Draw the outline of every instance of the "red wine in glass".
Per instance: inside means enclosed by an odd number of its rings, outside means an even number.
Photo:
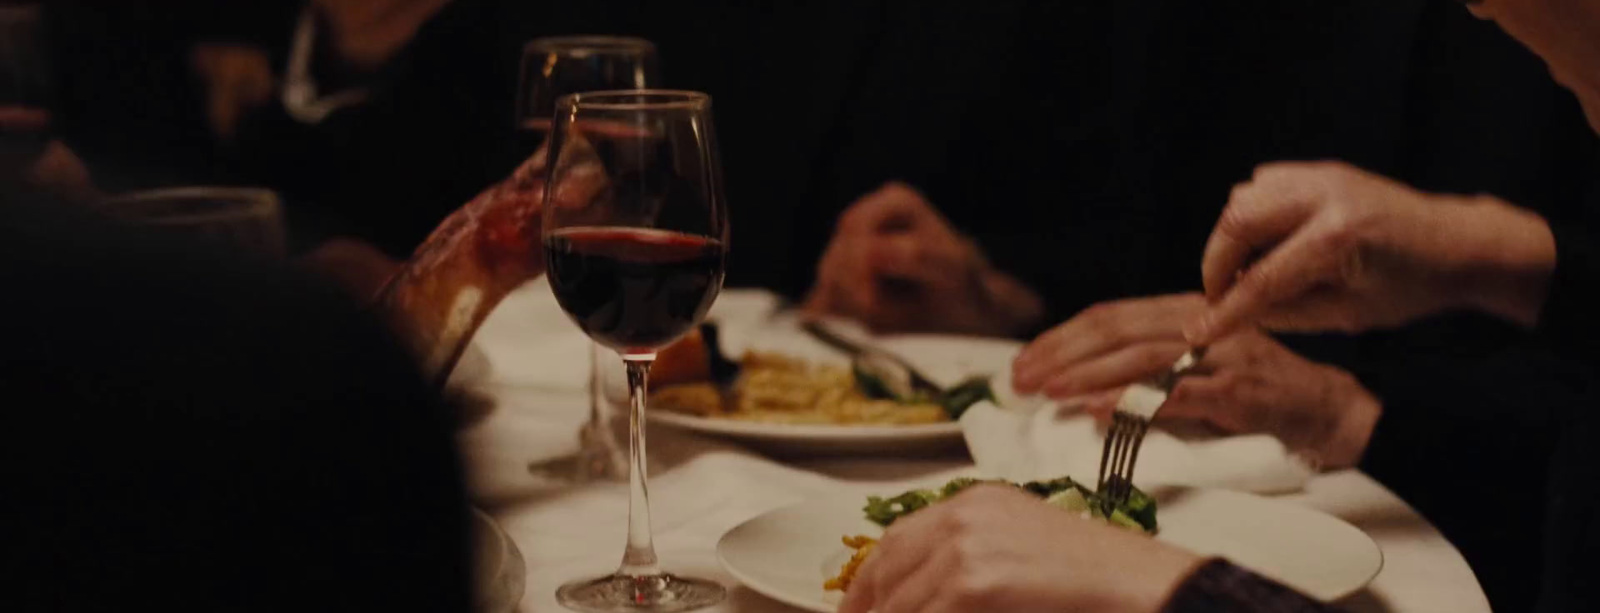
[[[672,342],[702,320],[720,289],[724,273],[726,247],[716,239],[679,232],[631,227],[569,227],[552,232],[545,238],[547,276],[560,305],[588,336],[601,344],[625,354],[648,354]]]
[[[551,167],[541,225],[549,283],[559,304],[592,340],[619,352],[627,372],[629,396],[628,540],[616,573],[565,583],[556,592],[557,601],[571,610],[598,612],[674,613],[713,605],[726,599],[726,589],[716,581],[665,572],[655,552],[650,524],[646,463],[646,418],[649,371],[657,351],[688,331],[705,317],[721,286],[727,249],[727,212],[709,96],[697,91],[624,90],[572,94],[558,100],[550,137]]]

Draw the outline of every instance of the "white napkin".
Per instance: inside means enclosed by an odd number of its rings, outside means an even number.
[[[1068,476],[1091,484],[1096,480],[1105,434],[1088,414],[1058,417],[1055,411],[1046,410],[1033,412],[1003,410],[988,401],[972,406],[960,419],[967,445],[981,474],[1020,481]],[[1160,428],[1152,428],[1143,441],[1134,480],[1143,488],[1168,485],[1222,488],[1265,494],[1298,492],[1315,473],[1308,464],[1287,450],[1277,439],[1266,435],[1230,436],[1178,435]]]

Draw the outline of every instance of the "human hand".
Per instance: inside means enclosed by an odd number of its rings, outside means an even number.
[[[1071,514],[1047,505],[1030,495],[1006,486],[981,485],[895,522],[857,573],[839,609],[840,613],[876,613],[998,611],[1077,611],[1154,612],[1161,608],[1173,588],[1201,562],[1197,556],[1128,530]]]
[[[1470,197],[1427,194],[1341,163],[1277,163],[1259,167],[1251,180],[1235,188],[1205,250],[1202,269],[1206,293],[1214,304],[1187,322],[1184,336],[1195,345],[1207,344],[1250,322],[1272,329],[1308,331],[1327,330],[1357,331],[1394,326],[1451,308],[1474,307],[1525,325],[1535,324],[1555,261],[1554,239],[1547,224],[1536,215],[1486,196]]]
[[[1010,276],[991,267],[975,243],[957,233],[922,195],[903,183],[890,182],[855,202],[840,218],[835,234],[819,263],[817,278],[804,305],[809,313],[852,317],[879,331],[940,331],[995,335],[1012,335],[1030,326],[1043,315],[1041,299]]]
[[[1280,439],[1287,447],[1333,469],[1356,465],[1364,451],[1381,412],[1381,404],[1352,375],[1338,368],[1306,360],[1254,328],[1243,328],[1213,342],[1196,368],[1179,380],[1156,419],[1201,421],[1231,433],[1267,433]],[[1094,306],[1044,334],[1023,350],[1014,364],[1014,387],[1023,394],[1042,393],[1057,399],[1082,398],[1087,411],[1102,419],[1108,418],[1126,385],[1161,374],[1189,348],[1179,326],[1206,308],[1206,300],[1196,293],[1106,302]]]

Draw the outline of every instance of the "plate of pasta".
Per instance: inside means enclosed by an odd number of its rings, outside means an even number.
[[[963,444],[958,416],[966,407],[989,396],[988,383],[995,375],[1005,375],[1021,344],[1007,340],[941,335],[898,335],[871,339],[873,345],[901,357],[940,386],[938,393],[901,392],[890,376],[866,370],[843,354],[820,348],[798,335],[771,335],[748,343],[736,356],[725,356],[715,334],[704,328],[660,354],[654,373],[648,415],[653,422],[739,440],[773,451],[812,453],[859,453],[949,449]]]

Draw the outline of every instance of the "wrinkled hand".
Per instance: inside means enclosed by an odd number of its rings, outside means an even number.
[[[327,24],[334,48],[342,61],[359,68],[371,69],[387,61],[414,37],[420,28],[451,0],[313,0],[313,4]]]
[[[1260,166],[1252,180],[1236,187],[1206,248],[1202,268],[1206,294],[1216,304],[1187,323],[1185,336],[1194,344],[1206,344],[1250,322],[1272,329],[1306,331],[1329,330],[1355,331],[1395,326],[1451,308],[1478,308],[1529,326],[1535,323],[1555,260],[1554,239],[1547,224],[1536,215],[1488,197],[1469,197],[1427,194],[1341,163],[1282,163]]]
[[[1352,375],[1340,369],[1306,360],[1257,330],[1245,328],[1215,341],[1193,373],[1179,380],[1157,420],[1199,420],[1232,433],[1267,433],[1280,439],[1290,449],[1310,457],[1329,468],[1351,467],[1360,460],[1381,411],[1381,404]],[[1020,353],[1014,365],[1014,386],[1020,393],[1043,393],[1057,399],[1082,398],[1088,411],[1102,418],[1109,416],[1125,385],[1163,373],[1189,346],[1179,326],[1206,308],[1206,300],[1196,293],[1108,302],[1091,307],[1067,322],[1043,334]]]
[[[957,233],[921,194],[904,184],[891,182],[855,202],[840,218],[834,237],[821,259],[816,280],[804,306],[809,313],[852,317],[879,331],[940,331],[1011,336],[1030,326],[1042,316],[1043,306],[1038,297],[1010,276],[992,268],[974,243]]]
[[[840,613],[935,613],[981,611],[1034,612],[1080,611],[1149,612],[1158,611],[1173,588],[1201,561],[1197,557],[1145,536],[1061,511],[1011,487],[988,485],[974,487],[943,503],[929,507],[894,523],[854,579],[839,609]]]

